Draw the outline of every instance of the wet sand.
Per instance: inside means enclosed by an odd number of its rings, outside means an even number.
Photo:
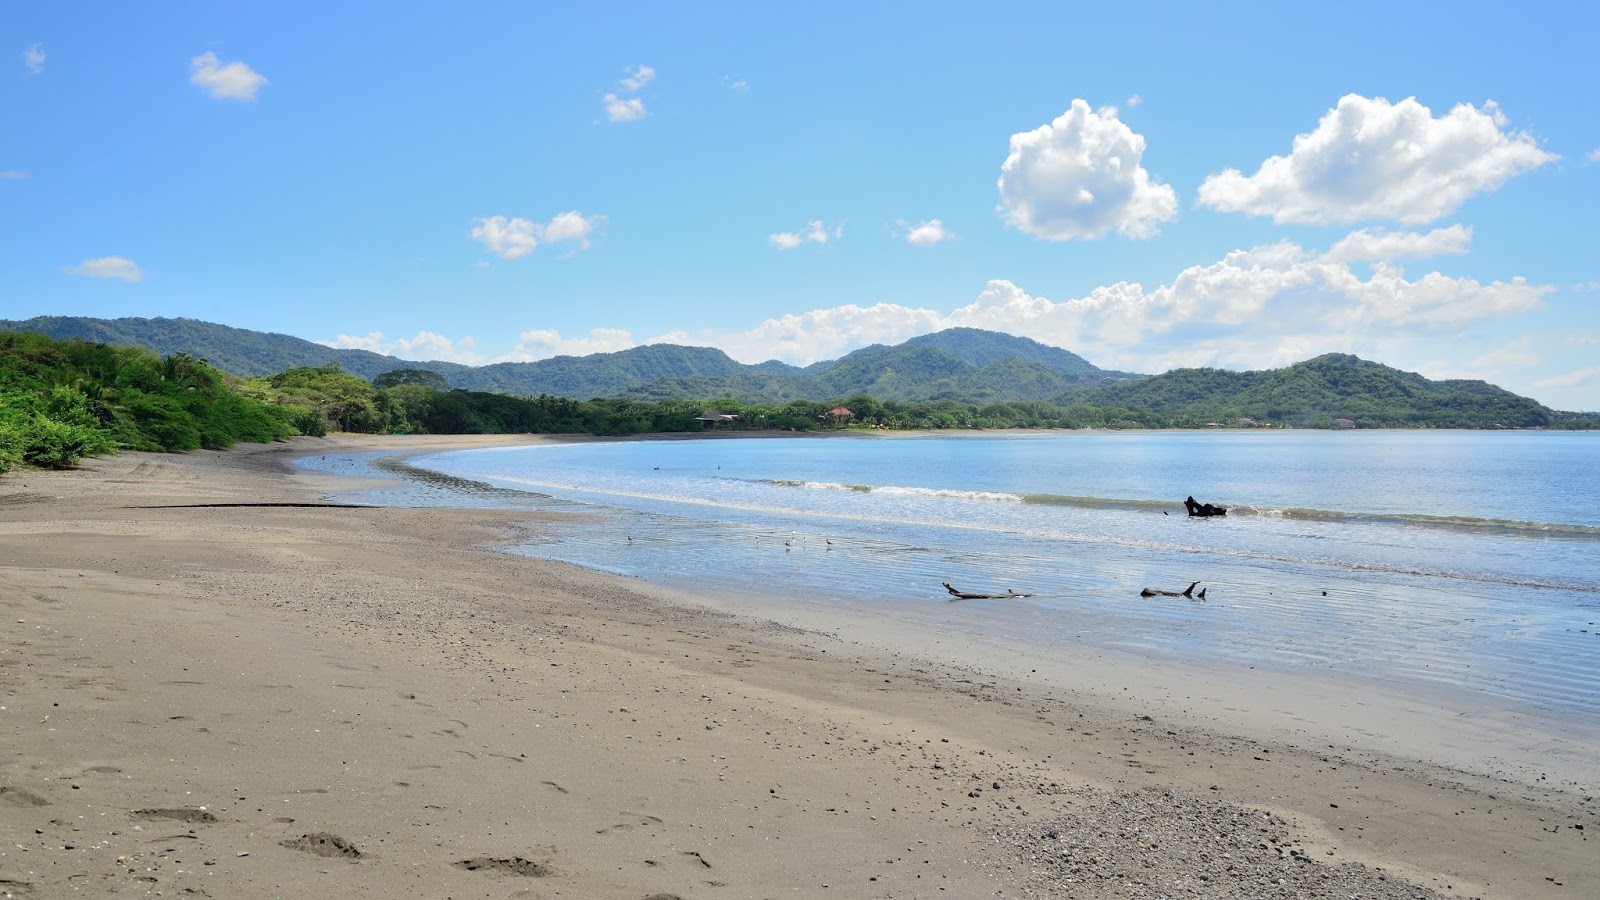
[[[287,472],[290,456],[382,447],[447,448],[528,442],[523,438],[347,438],[174,455],[128,454],[62,473],[14,472],[0,484],[0,895],[701,898],[854,897],[1432,896],[1583,897],[1600,895],[1600,808],[1581,786],[1497,779],[1376,754],[1289,746],[1215,716],[1204,727],[1140,701],[976,670],[831,635],[720,612],[635,580],[495,551],[517,529],[562,528],[562,516],[508,511],[192,505],[314,503],[337,484]]]

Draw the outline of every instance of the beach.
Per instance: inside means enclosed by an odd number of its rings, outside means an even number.
[[[332,507],[322,498],[352,484],[290,470],[294,456],[372,449],[419,452],[528,443],[532,437],[346,437],[170,455],[129,453],[66,472],[20,471],[0,481],[0,734],[0,896],[777,898],[782,897],[1583,897],[1600,895],[1600,809],[1587,786],[1528,772],[1475,774],[1343,742],[1274,739],[1274,725],[1219,703],[1202,719],[1103,686],[1146,680],[1128,661],[1096,657],[1097,691],[1077,689],[1084,665],[1042,679],[976,668],[828,630],[742,614],[632,578],[499,551],[519,533],[570,526],[582,512]],[[1312,688],[1282,681],[1273,702],[1315,718]],[[1405,708],[1375,696],[1369,719],[1403,733]]]

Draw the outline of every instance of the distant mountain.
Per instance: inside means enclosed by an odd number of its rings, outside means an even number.
[[[1437,381],[1345,354],[1329,354],[1280,369],[1249,372],[1183,368],[1152,377],[1099,369],[1076,354],[1020,337],[964,327],[921,336],[895,346],[876,345],[802,368],[775,361],[744,366],[714,348],[651,344],[617,352],[475,367],[441,361],[415,362],[363,351],[334,349],[282,334],[269,334],[187,319],[43,317],[20,322],[0,321],[0,330],[25,330],[110,344],[139,344],[160,354],[189,353],[237,375],[271,375],[289,368],[338,362],[345,370],[368,379],[398,368],[435,370],[456,388],[528,396],[545,394],[580,399],[611,397],[658,400],[727,398],[744,404],[837,400],[864,393],[882,402],[951,400],[976,405],[1037,401],[1129,410],[1140,414],[1139,421],[1172,425],[1238,424],[1243,420],[1298,427],[1332,427],[1342,418],[1359,427],[1596,427],[1600,422],[1593,414],[1561,413],[1482,381]]]
[[[1010,359],[1032,360],[1068,378],[1079,381],[1106,381],[1142,377],[1134,374],[1101,370],[1080,356],[1066,350],[1042,344],[1032,339],[979,329],[959,327],[911,338],[901,346],[927,347],[940,350],[982,368]]]
[[[347,371],[368,379],[398,368],[412,368],[436,371],[457,388],[528,396],[546,394],[584,399],[611,396],[651,400],[725,397],[746,403],[835,399],[865,393],[884,401],[946,399],[975,402],[1045,399],[1077,387],[1108,383],[1137,376],[1098,369],[1078,355],[1025,338],[964,327],[918,337],[894,347],[875,345],[803,369],[773,360],[755,365],[742,365],[716,349],[662,344],[642,346],[616,352],[474,367],[439,361],[409,361],[361,350],[335,349],[286,335],[263,333],[189,319],[42,317],[23,321],[0,321],[0,330],[34,330],[62,340],[74,338],[110,344],[138,344],[163,355],[181,352],[204,358],[225,371],[244,376],[275,374],[289,368],[337,363]]]
[[[1436,381],[1346,354],[1328,354],[1280,369],[1240,372],[1211,369],[1179,369],[1149,378],[1076,392],[1070,399],[1101,407],[1119,407],[1158,414],[1182,424],[1220,423],[1234,426],[1243,418],[1298,427],[1334,427],[1338,419],[1348,420],[1356,427],[1522,428],[1551,426],[1562,416],[1535,401],[1481,381],[1455,380]]]
[[[141,346],[165,357],[181,352],[210,362],[213,366],[232,374],[246,377],[275,374],[291,368],[339,363],[344,370],[368,379],[392,369],[405,367],[430,369],[446,376],[469,367],[447,362],[409,362],[364,350],[336,349],[288,335],[254,331],[186,318],[134,318],[102,319],[83,317],[44,316],[22,321],[0,320],[0,330],[37,332],[61,340],[79,339],[98,343]]]

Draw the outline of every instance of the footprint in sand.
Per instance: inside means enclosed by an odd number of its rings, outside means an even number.
[[[303,835],[299,838],[281,841],[281,845],[287,848],[299,850],[319,857],[330,858],[341,858],[356,860],[363,857],[363,853],[351,842],[335,834],[322,832]]]
[[[134,811],[133,815],[149,819],[169,819],[189,823],[211,824],[220,821],[217,817],[208,811],[197,808],[153,808]]]
[[[553,870],[546,864],[520,857],[501,858],[477,857],[456,862],[453,866],[468,871],[513,875],[525,877],[546,877],[553,874]]]
[[[603,835],[615,832],[626,832],[638,827],[643,827],[664,824],[661,818],[646,814],[640,814],[623,811],[619,814],[631,820],[616,824],[600,829],[594,833]]]
[[[48,800],[41,796],[25,789],[6,786],[0,786],[0,804],[19,807],[30,807],[50,805]]]

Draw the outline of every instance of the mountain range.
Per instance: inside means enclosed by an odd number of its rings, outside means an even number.
[[[797,367],[773,360],[755,365],[741,364],[714,348],[658,344],[580,357],[562,356],[531,362],[505,362],[475,367],[452,362],[403,360],[363,350],[333,348],[287,335],[259,332],[185,318],[132,318],[41,317],[20,321],[0,320],[0,330],[36,331],[58,339],[77,339],[110,344],[138,344],[164,356],[180,352],[205,359],[222,370],[244,377],[275,374],[290,368],[338,363],[344,370],[368,379],[402,367],[437,372],[455,388],[529,396],[545,394],[575,398],[620,397],[649,400],[724,397],[746,403],[838,398],[865,392],[883,401],[949,399],[976,402],[1049,399],[1075,388],[1144,377],[1130,373],[1102,370],[1075,354],[1028,339],[963,327],[915,338],[896,346],[872,345],[835,360]]]
[[[581,399],[615,397],[643,400],[726,399],[743,404],[771,404],[797,400],[832,401],[863,393],[881,401],[951,401],[974,405],[1039,401],[1138,411],[1177,425],[1255,422],[1331,428],[1341,418],[1365,427],[1597,427],[1600,415],[1557,412],[1484,381],[1431,379],[1345,354],[1329,354],[1276,370],[1245,372],[1204,368],[1175,370],[1156,376],[1100,369],[1076,354],[1018,336],[961,327],[914,338],[895,346],[875,345],[801,368],[777,361],[742,365],[718,349],[661,344],[585,356],[473,366],[441,361],[410,361],[361,350],[332,348],[286,335],[253,331],[190,319],[42,317],[23,321],[0,321],[0,330],[32,330],[57,338],[143,346],[161,355],[188,353],[239,376],[272,375],[290,368],[338,363],[345,371],[367,378],[402,368],[435,371],[456,388],[523,396],[550,395]]]

